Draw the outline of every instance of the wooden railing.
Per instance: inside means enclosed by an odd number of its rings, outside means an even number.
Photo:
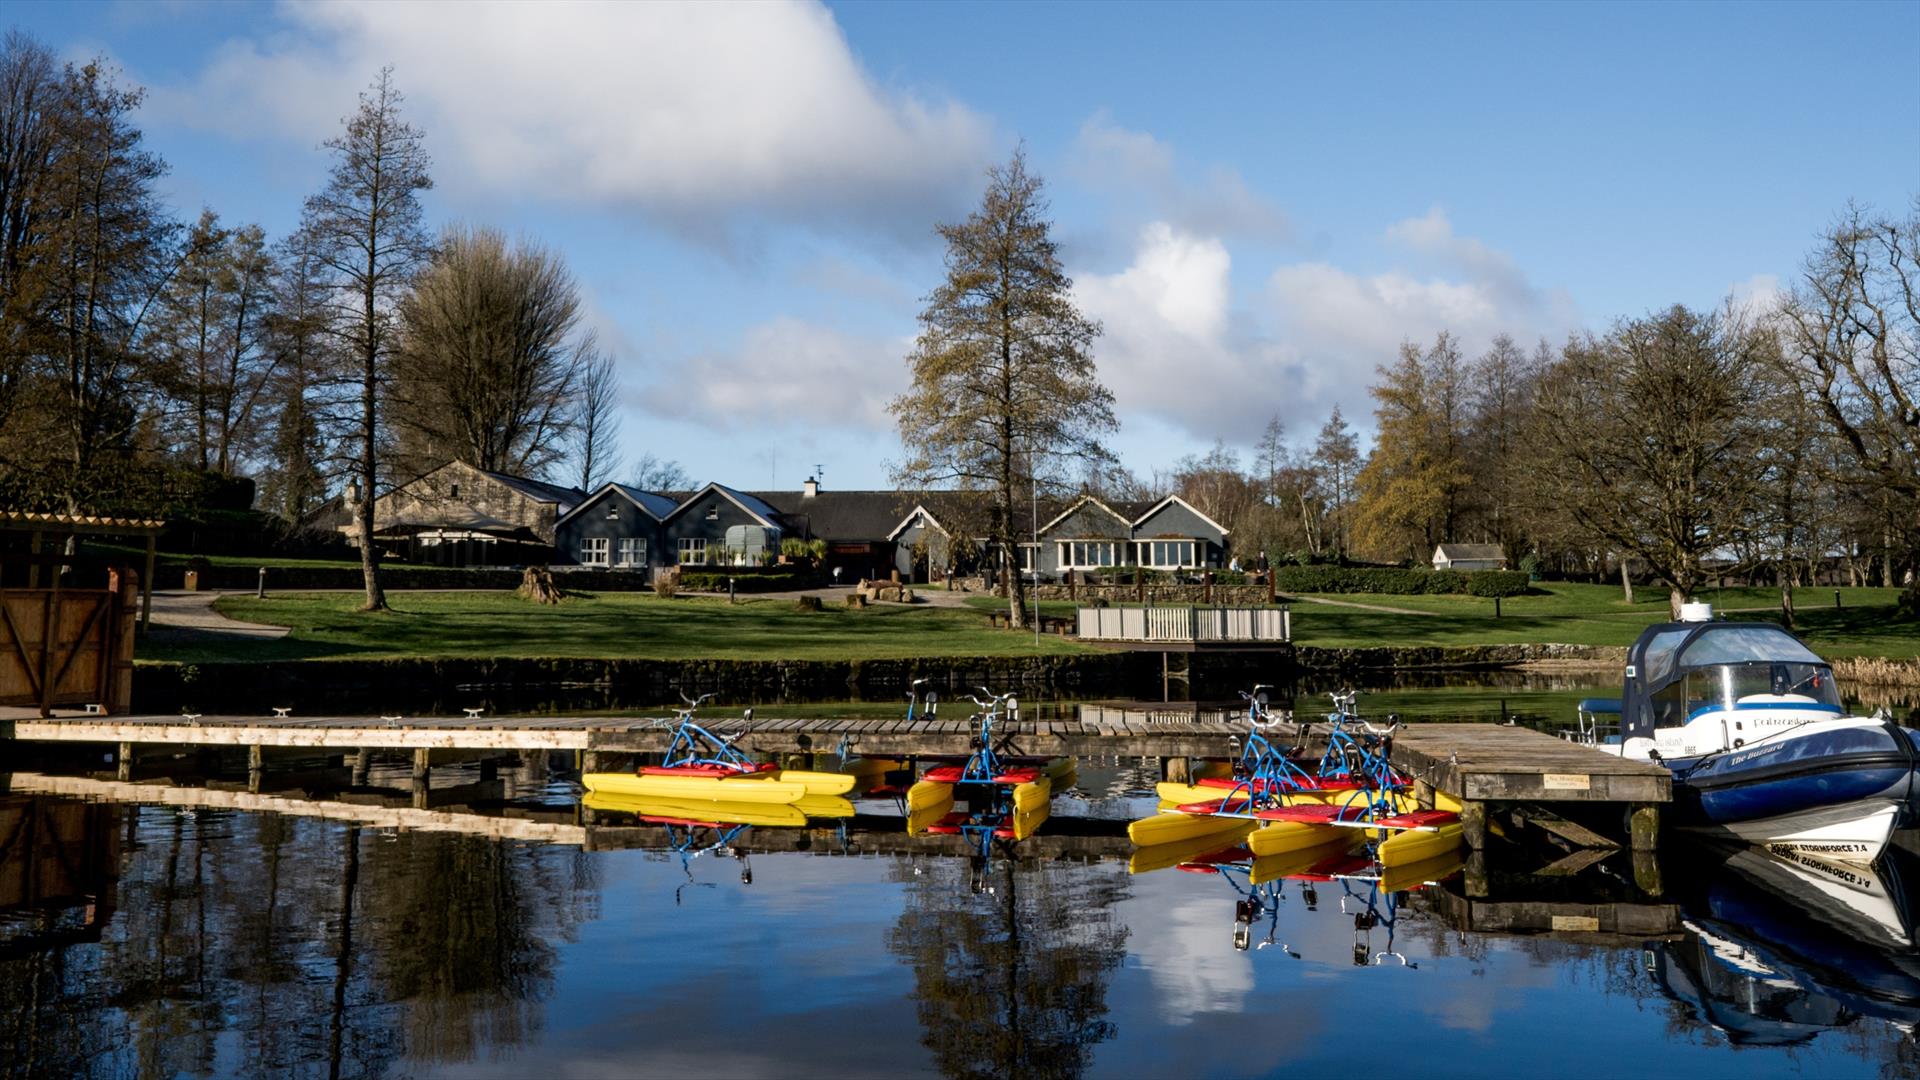
[[[1284,643],[1290,641],[1290,608],[1269,608],[1109,607],[1078,609],[1077,632],[1081,639],[1172,644],[1227,643]]]

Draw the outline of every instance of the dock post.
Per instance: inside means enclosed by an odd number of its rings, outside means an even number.
[[[1430,810],[1435,808],[1434,788],[1429,781],[1422,779],[1415,779],[1413,786],[1413,793],[1417,806],[1421,809]]]
[[[355,787],[364,787],[369,783],[370,777],[371,753],[369,749],[361,748],[356,750],[353,760],[351,775],[351,785]]]
[[[1486,853],[1478,849],[1470,852],[1464,862],[1463,878],[1466,895],[1470,898],[1479,899],[1489,897],[1490,887]]]
[[[1164,779],[1172,783],[1187,784],[1192,783],[1192,776],[1191,763],[1188,757],[1181,756],[1164,758]]]
[[[122,742],[118,744],[116,758],[116,776],[119,781],[126,782],[132,780],[135,760],[135,744],[128,742]]]
[[[1485,802],[1475,801],[1464,801],[1459,815],[1463,829],[1463,837],[1471,850],[1478,852],[1484,850],[1486,845],[1487,827],[1487,811]]]
[[[427,809],[430,787],[430,775],[431,753],[430,748],[418,747],[413,752],[411,793],[413,806],[417,809]]]
[[[1631,849],[1637,852],[1655,850],[1660,829],[1660,816],[1658,804],[1631,804],[1628,812],[1627,823]]]
[[[1664,893],[1664,885],[1662,872],[1655,852],[1648,850],[1636,850],[1631,853],[1635,885],[1643,892],[1653,897],[1661,897]]]
[[[256,743],[248,745],[248,792],[254,794],[258,794],[262,786],[264,775],[264,749],[261,744]]]
[[[590,750],[580,751],[580,770],[582,774],[601,771],[601,756],[599,752]]]

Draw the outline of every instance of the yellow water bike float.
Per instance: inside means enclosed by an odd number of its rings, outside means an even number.
[[[870,777],[907,769],[907,763],[901,760],[894,759],[856,757],[846,761],[839,771],[844,774],[856,777]]]
[[[1168,844],[1208,837],[1222,836],[1250,831],[1256,823],[1251,818],[1231,816],[1210,816],[1172,812],[1164,812],[1131,822],[1128,828],[1129,839],[1138,846]]]
[[[662,773],[590,773],[582,775],[582,783],[592,793],[637,798],[764,804],[792,804],[810,794],[805,783],[781,779],[779,771],[767,771],[723,776]]]
[[[1250,866],[1249,884],[1262,884],[1306,873],[1323,862],[1346,854],[1351,848],[1354,840],[1353,836],[1333,836],[1316,845],[1254,858]]]
[[[1136,848],[1129,858],[1128,867],[1130,874],[1141,874],[1176,866],[1214,852],[1227,850],[1240,846],[1243,838],[1251,829],[1251,822],[1240,822],[1236,829],[1183,840],[1143,845]]]
[[[1228,797],[1245,798],[1247,793],[1244,788],[1236,792],[1230,788],[1207,785],[1184,784],[1168,781],[1156,783],[1156,793],[1163,803],[1182,805],[1211,801],[1217,804]],[[1344,796],[1351,792],[1299,791],[1284,793],[1278,796],[1282,804],[1289,805],[1297,803],[1326,803],[1336,796]]]
[[[906,797],[907,807],[911,812],[943,803],[950,808],[955,796],[953,784],[939,783],[923,780],[915,783],[909,788]]]
[[[1463,830],[1461,824],[1455,822],[1436,826],[1432,831],[1416,830],[1404,830],[1395,833],[1380,843],[1377,849],[1377,860],[1385,867],[1408,866],[1456,856],[1463,844]]]
[[[781,782],[802,784],[808,795],[840,796],[852,791],[860,777],[846,773],[783,769],[776,772],[776,778]]]
[[[1052,790],[1051,781],[1043,775],[1039,779],[1018,784],[1013,787],[1012,800],[1015,813],[1027,813],[1049,806]]]
[[[1464,864],[1464,849],[1457,849],[1410,864],[1383,865],[1381,880],[1382,892],[1397,892],[1416,888],[1429,883],[1443,881],[1459,871]]]
[[[637,816],[656,824],[703,825],[750,825],[760,827],[803,827],[808,817],[798,804],[738,803],[694,800],[673,800],[648,797],[629,797],[590,791],[582,800],[583,805],[597,812],[615,812]]]

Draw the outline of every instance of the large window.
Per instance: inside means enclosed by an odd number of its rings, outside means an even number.
[[[1191,568],[1198,565],[1196,554],[1197,543],[1192,540],[1154,540],[1138,542],[1139,563],[1147,567],[1159,569]]]
[[[582,540],[580,556],[581,564],[589,566],[607,566],[609,562],[610,539],[603,537],[589,537]]]
[[[646,564],[646,540],[642,538],[633,538],[629,537],[618,540],[616,565],[624,567],[638,567]]]
[[[682,565],[695,565],[704,564],[708,561],[706,537],[683,537],[678,540],[678,562]]]
[[[1022,571],[1028,574],[1034,573],[1037,569],[1037,563],[1039,552],[1038,544],[1028,543],[1022,543],[1018,545],[1020,553],[1020,562]]]
[[[1118,564],[1118,543],[1110,541],[1073,541],[1059,543],[1062,567],[1066,569],[1089,569],[1110,567]]]

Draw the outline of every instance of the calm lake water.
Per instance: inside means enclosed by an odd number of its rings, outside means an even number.
[[[150,777],[138,796],[98,778],[89,799],[35,794],[65,780],[18,773],[0,815],[0,1076],[127,1076],[1278,1076],[1412,1072],[1425,1076],[1908,1076],[1920,1071],[1920,952],[1913,943],[1920,870],[1903,851],[1868,875],[1786,864],[1755,853],[1669,845],[1652,865],[1620,855],[1571,875],[1548,869],[1552,856],[1508,853],[1468,874],[1451,864],[1411,883],[1289,878],[1255,887],[1235,864],[1203,872],[1133,866],[1118,824],[1149,809],[1154,762],[1090,763],[1033,837],[973,849],[965,837],[907,839],[892,806],[864,803],[857,818],[800,829],[670,830],[611,814],[583,826],[567,778],[516,768],[485,784],[474,767],[435,768],[433,810],[413,811],[399,765],[376,769],[371,788],[342,793],[305,779],[266,796],[279,811],[204,804],[241,801],[244,784]],[[1477,718],[1487,709],[1546,713],[1543,695],[1584,695],[1582,686],[1477,688],[1438,698]],[[1365,698],[1369,713],[1413,712],[1430,687]],[[1542,932],[1486,932],[1490,925],[1539,925]],[[1249,916],[1244,949],[1236,948],[1236,915]]]

